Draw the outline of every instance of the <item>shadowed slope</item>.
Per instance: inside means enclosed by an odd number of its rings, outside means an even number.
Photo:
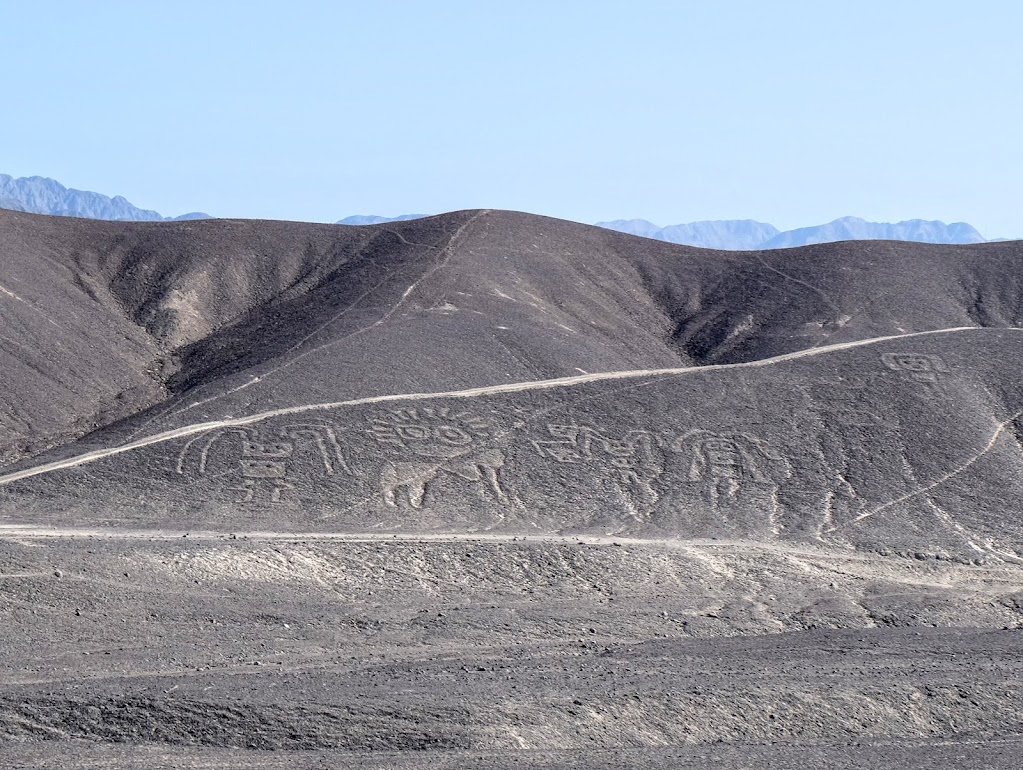
[[[701,364],[743,362],[839,342],[958,326],[1017,327],[1023,317],[1023,244],[1016,242],[961,246],[872,241],[836,243],[765,252],[696,252],[692,250],[677,262],[645,257],[640,263],[648,291],[663,305],[674,323],[673,340],[680,355]]]
[[[544,254],[532,260],[549,266],[533,275],[475,254],[462,240],[481,212],[466,212],[395,227],[353,228],[286,223],[219,221],[151,225],[86,222],[0,212],[1,285],[18,287],[25,296],[5,290],[0,307],[8,333],[2,370],[8,426],[0,440],[8,455],[30,454],[38,447],[74,438],[92,427],[146,409],[176,390],[218,394],[276,369],[292,378],[283,388],[276,382],[271,401],[308,398],[310,391],[340,397],[384,393],[400,387],[443,388],[606,369],[674,365],[678,359],[650,328],[667,327],[656,305],[635,301],[636,276],[622,260],[583,276]],[[420,366],[425,350],[434,353],[429,366]],[[120,404],[116,412],[102,407],[108,400]],[[560,283],[576,290],[556,291]]]
[[[750,361],[843,341],[957,326],[1014,326],[1020,321],[1019,242],[960,247],[882,242],[842,243],[771,252],[714,252],[652,241],[579,224],[511,212],[469,211],[412,221],[356,228],[294,223],[217,220],[175,223],[105,223],[0,212],[0,315],[4,322],[1,452],[7,460],[27,456],[116,420],[161,407],[134,422],[141,431],[296,404],[396,393],[446,390],[596,372]]]

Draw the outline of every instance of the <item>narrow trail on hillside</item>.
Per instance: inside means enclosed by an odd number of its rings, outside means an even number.
[[[429,544],[461,543],[534,544],[556,544],[613,547],[662,548],[667,549],[736,552],[757,551],[796,556],[863,561],[873,561],[884,557],[839,546],[721,538],[648,538],[608,535],[572,534],[527,534],[480,532],[320,532],[260,530],[244,531],[141,529],[113,529],[81,527],[55,527],[0,524],[0,540],[79,540],[100,539],[129,541],[290,542]]]
[[[878,556],[845,548],[751,540],[699,538],[642,538],[607,535],[520,534],[483,532],[446,533],[442,532],[348,533],[261,530],[251,531],[197,531],[154,529],[117,529],[15,525],[0,525],[0,539],[29,540],[81,540],[98,539],[122,541],[281,542],[313,542],[366,544],[370,543],[419,544],[473,543],[533,545],[581,545],[585,546],[655,548],[730,552],[763,551],[794,556],[863,561],[877,560]]]

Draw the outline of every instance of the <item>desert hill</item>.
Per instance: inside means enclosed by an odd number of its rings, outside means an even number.
[[[91,494],[60,509],[59,519],[147,527],[253,518],[248,506],[236,507],[233,483],[273,496],[272,518],[294,529],[479,531],[616,532],[639,536],[778,538],[975,557],[1022,547],[1014,518],[991,520],[985,512],[1015,495],[1015,420],[1023,406],[1012,362],[1019,359],[1019,243],[958,247],[854,242],[771,252],[723,253],[662,244],[566,222],[510,212],[474,211],[359,228],[222,220],[158,225],[96,223],[7,214],[4,317],[20,337],[4,354],[7,453],[63,445],[0,476],[5,510],[18,524],[48,519],[37,503],[90,480]],[[244,470],[246,449],[274,436],[282,439],[291,463],[277,462],[282,482],[264,483]],[[967,467],[933,487],[929,486],[956,462]],[[713,463],[717,455],[732,466],[732,482]],[[192,479],[188,496],[178,493],[183,477]],[[102,425],[81,443],[66,443]]]
[[[17,459],[151,407],[188,408],[192,421],[315,401],[334,401],[399,392],[431,392],[588,373],[752,361],[839,342],[960,326],[1011,327],[1018,321],[1020,286],[1013,269],[1021,251],[1017,242],[971,246],[928,246],[890,242],[842,243],[773,252],[715,252],[652,242],[578,224],[507,212],[464,212],[406,222],[359,228],[230,220],[153,224],[78,221],[0,211],[0,284],[8,289],[0,313],[10,333],[2,367],[7,428],[0,442],[5,457]],[[430,366],[418,365],[429,349]]]
[[[1023,622],[1023,295],[1020,242],[948,246],[865,240],[768,251],[726,252],[692,248],[523,213],[477,210],[362,227],[234,220],[121,224],[0,211],[0,616],[0,763],[37,767],[240,766],[442,767],[856,766],[853,761],[1008,767],[1022,735],[1018,670]]]

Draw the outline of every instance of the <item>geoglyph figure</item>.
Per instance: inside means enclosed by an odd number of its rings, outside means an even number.
[[[907,353],[884,353],[880,356],[885,365],[892,370],[902,372],[908,375],[913,379],[920,382],[933,383],[937,382],[939,374],[950,372],[949,368],[940,356],[931,354]]]
[[[402,502],[416,509],[422,508],[428,488],[435,481],[445,476],[457,478],[479,487],[482,492],[503,504],[508,500],[500,481],[500,472],[506,462],[502,451],[480,447],[493,438],[493,429],[487,421],[468,412],[452,412],[449,408],[405,408],[377,415],[371,420],[370,435],[379,443],[405,455],[412,455],[417,459],[389,460],[381,473],[381,483],[385,505],[396,507]]]
[[[705,430],[693,430],[678,438],[673,445],[673,450],[689,458],[688,476],[690,481],[702,483],[709,500],[714,507],[737,500],[742,492],[750,488],[775,490],[779,482],[789,477],[791,472],[788,462],[761,440],[746,433],[717,433]]]
[[[658,439],[647,431],[630,431],[618,439],[610,438],[596,429],[588,426],[550,424],[546,427],[552,440],[535,440],[531,442],[541,455],[562,464],[605,463],[612,468],[622,491],[626,495],[639,516],[646,517],[652,513],[659,497],[651,484],[663,473],[663,463],[655,449]]]
[[[244,427],[220,429],[200,436],[189,441],[180,454],[176,471],[185,476],[191,469],[200,477],[209,476],[212,462],[225,457],[237,458],[238,465],[234,470],[240,478],[238,487],[231,488],[241,493],[239,503],[253,502],[261,499],[271,502],[280,502],[285,491],[295,488],[288,478],[294,473],[296,447],[311,447],[314,463],[313,472],[321,472],[318,466],[322,463],[322,475],[329,476],[349,469],[334,430],[327,425],[289,425],[268,439],[252,428]]]

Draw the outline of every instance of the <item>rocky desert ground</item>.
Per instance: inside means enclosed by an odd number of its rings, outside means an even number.
[[[526,214],[481,210],[365,227],[228,220],[156,223],[91,222],[0,210],[0,765],[35,768],[224,768],[1017,767],[1023,752],[1023,444],[1021,244],[1012,242],[955,246],[859,241],[762,252],[704,251]]]

